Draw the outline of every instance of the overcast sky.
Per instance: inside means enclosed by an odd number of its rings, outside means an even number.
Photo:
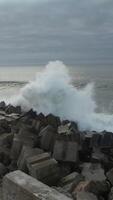
[[[0,65],[15,65],[19,66],[24,65],[42,65],[46,63],[51,60],[61,60],[65,63],[69,65],[95,65],[113,66],[113,0],[0,0]]]

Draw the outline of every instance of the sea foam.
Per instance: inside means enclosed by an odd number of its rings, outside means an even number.
[[[57,116],[61,117],[61,119],[67,119],[72,120],[77,122],[81,130],[89,130],[102,131],[104,130],[113,132],[113,115],[110,115],[102,113],[96,113],[96,103],[94,100],[93,96],[94,92],[94,88],[93,84],[89,84],[85,87],[81,89],[78,89],[74,86],[72,84],[71,78],[68,72],[68,70],[66,66],[60,61],[56,61],[54,62],[50,62],[36,77],[34,81],[30,82],[24,87],[22,88],[20,93],[17,97],[13,103],[16,104],[21,105],[24,109],[28,109],[33,108],[37,113],[44,112],[42,113],[47,114],[51,113]]]

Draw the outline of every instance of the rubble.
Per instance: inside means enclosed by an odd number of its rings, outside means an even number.
[[[17,188],[21,188],[19,194],[14,194],[14,198],[18,200],[19,196],[23,198],[25,190],[26,191],[25,195],[29,195],[25,198],[30,199],[48,199],[47,195],[43,198],[43,187],[39,198],[33,194],[28,194],[28,191],[18,182],[16,186],[17,177],[23,175],[27,180],[40,181],[46,185],[47,189],[49,185],[51,191],[53,187],[61,194],[63,200],[63,198],[79,200],[87,199],[98,200],[112,200],[113,198],[113,133],[108,132],[80,131],[76,122],[65,120],[61,121],[59,117],[49,114],[47,116],[42,113],[38,114],[34,111],[32,109],[26,112],[21,110],[21,107],[15,107],[11,105],[6,105],[5,102],[1,102],[0,105],[0,183],[5,175],[4,182],[7,186],[3,186],[3,190],[7,193],[5,195],[3,191],[4,199],[5,200],[10,200],[8,194],[13,195],[8,187],[9,181],[13,186],[15,191],[18,193]],[[6,174],[11,172],[11,179]],[[27,174],[31,176],[29,180]],[[29,183],[27,188],[31,187]],[[58,198],[52,196],[52,199]],[[26,173],[26,175],[21,172],[22,171]],[[15,178],[12,179],[13,174]],[[20,169],[21,171],[15,171]],[[32,184],[32,189],[34,190],[33,186]]]

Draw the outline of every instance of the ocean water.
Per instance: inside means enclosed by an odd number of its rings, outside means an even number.
[[[11,103],[15,105],[20,105],[26,110],[32,108],[38,112],[36,113],[42,112],[45,114],[52,113],[59,116],[63,119],[67,119],[77,121],[81,130],[92,130],[101,131],[105,130],[113,132],[113,69],[110,67],[103,68],[101,67],[77,67],[65,66],[61,61],[55,61],[47,64],[47,66],[27,67],[0,67],[0,100],[4,100],[8,103]]]

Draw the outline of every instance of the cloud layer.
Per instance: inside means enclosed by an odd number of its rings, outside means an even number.
[[[1,29],[0,36],[0,65],[15,64],[19,65],[44,64],[50,60],[54,60],[58,59],[63,60],[66,64],[75,65],[82,65],[86,64],[93,65],[113,65],[113,11],[113,0],[45,0],[37,0],[29,1],[25,0],[21,1],[17,0],[0,0],[1,4],[0,9],[0,25]],[[19,5],[15,5],[18,1]]]

